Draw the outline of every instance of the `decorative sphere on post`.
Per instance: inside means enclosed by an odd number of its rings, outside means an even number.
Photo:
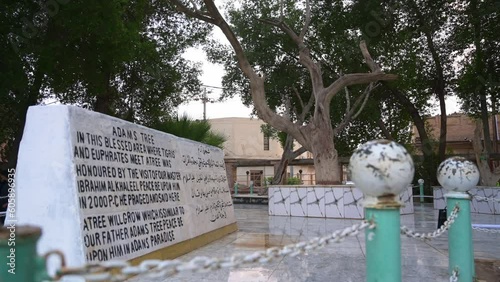
[[[462,157],[453,157],[447,159],[440,164],[437,171],[437,179],[439,183],[443,186],[443,188],[449,191],[461,192],[465,192],[473,188],[477,185],[479,181],[480,175],[479,171],[476,165],[472,162]]]
[[[397,143],[389,140],[374,140],[365,143],[355,150],[350,159],[349,169],[352,179],[356,185],[365,195],[374,197],[398,195],[405,189],[406,189],[413,179],[414,173],[414,165],[411,157],[404,147]]]

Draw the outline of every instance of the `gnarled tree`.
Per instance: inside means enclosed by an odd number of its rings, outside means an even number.
[[[216,26],[222,31],[235,52],[239,67],[249,81],[252,100],[258,116],[273,127],[289,134],[299,142],[304,148],[313,153],[317,184],[339,184],[341,180],[339,163],[334,141],[334,136],[347,125],[347,121],[341,123],[333,129],[330,116],[330,104],[334,96],[344,91],[345,87],[360,84],[369,84],[379,81],[396,80],[396,75],[384,73],[371,57],[364,42],[360,43],[361,52],[371,72],[367,73],[358,73],[342,74],[330,84],[325,84],[320,64],[315,61],[307,44],[306,36],[310,24],[311,16],[309,1],[305,1],[304,25],[298,33],[282,19],[259,19],[287,34],[297,47],[299,61],[309,72],[314,98],[314,111],[307,124],[292,121],[288,118],[278,114],[270,108],[266,101],[265,77],[252,67],[239,40],[212,0],[204,0],[202,6],[198,7],[194,1],[171,0],[176,6],[178,10],[190,16]],[[356,112],[356,107],[352,107],[345,117],[351,116]],[[356,104],[361,104],[362,100],[358,99]]]

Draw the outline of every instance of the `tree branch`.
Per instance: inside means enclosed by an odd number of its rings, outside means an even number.
[[[371,83],[378,81],[387,81],[396,80],[399,76],[392,74],[386,74],[382,72],[379,66],[375,63],[370,54],[367,48],[365,41],[361,41],[360,46],[361,52],[368,66],[372,72],[363,74],[359,73],[349,74],[345,75],[341,75],[338,79],[325,89],[326,95],[325,103],[330,103],[332,98],[343,88],[350,85]]]
[[[307,151],[305,147],[302,147],[298,149],[293,152],[291,156],[292,156],[292,160],[296,158]]]
[[[298,47],[299,51],[299,61],[309,72],[312,83],[313,93],[317,93],[322,91],[323,87],[322,74],[319,65],[314,62],[311,57],[310,51],[304,43],[303,39],[292,30],[287,24],[282,21],[278,21],[269,19],[261,19],[262,23],[263,22],[281,29],[281,30],[287,34]]]
[[[205,15],[201,14],[197,9],[194,11],[189,8],[182,3],[181,1],[177,0],[170,0],[176,7],[178,11],[183,13],[190,17],[192,17],[201,20],[205,22],[210,23],[215,25],[216,23],[215,19]]]
[[[346,106],[346,111],[350,111],[350,94],[347,87],[343,88],[345,89],[345,93],[347,105]]]
[[[304,104],[302,99],[297,89],[293,86],[292,85],[292,90],[299,100],[299,102],[302,108],[302,110],[299,114],[297,110],[297,118],[299,123],[302,124],[304,121],[306,116],[310,111],[313,105],[314,101],[314,95],[311,95],[309,100],[307,104]]]
[[[310,24],[311,20],[311,16],[310,1],[308,0],[306,0],[305,6],[306,4],[306,9],[305,14],[306,12],[305,18],[305,22],[303,27],[299,35],[299,39],[303,42],[305,35],[306,34]]]
[[[394,140],[394,139],[385,125],[381,118],[378,118],[376,122],[377,122],[377,124],[380,128],[384,136],[387,140]]]
[[[301,107],[303,110],[305,106],[301,97],[300,96],[300,95],[297,89],[292,85],[291,87],[293,91],[293,92],[298,99]]]
[[[373,85],[373,83],[371,83],[364,89],[363,94],[358,97],[355,102],[351,110],[346,110],[346,114],[343,119],[339,124],[333,131],[335,136],[346,127],[351,120],[356,118],[361,112],[366,105],[369,96],[375,87]],[[357,107],[359,109],[356,111]]]
[[[356,119],[362,111],[366,105],[368,99],[371,93],[371,91],[377,86],[373,87],[372,88],[373,83],[372,83],[368,86],[371,88],[366,95],[364,100],[362,104],[359,108],[357,112],[352,116],[352,119]]]
[[[218,26],[225,36],[231,45],[235,53],[239,67],[250,82],[250,89],[255,109],[261,119],[272,125],[275,128],[281,131],[288,131],[300,143],[305,145],[308,141],[308,134],[303,133],[302,126],[296,125],[288,119],[277,114],[268,106],[265,95],[264,78],[258,75],[252,67],[248,60],[242,47],[238,39],[229,25],[224,19],[220,13],[213,0],[203,0],[208,12],[209,17],[195,12],[185,6],[178,0],[169,0],[173,2],[179,10],[187,15]]]
[[[335,94],[339,92],[343,88],[347,86],[359,84],[363,84],[370,83],[378,81],[390,81],[398,79],[398,75],[390,74],[386,74],[382,72],[378,72],[376,73],[356,73],[343,75],[328,87],[324,90],[327,92],[327,103],[329,103]]]
[[[363,39],[360,43],[360,48],[363,56],[366,62],[366,63],[372,72],[381,72],[381,68],[375,63],[370,54],[367,48],[366,43]]]

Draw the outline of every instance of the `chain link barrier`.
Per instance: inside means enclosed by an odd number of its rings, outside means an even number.
[[[493,229],[478,227],[473,226],[472,229],[480,232],[493,233],[500,233],[500,229]]]
[[[339,243],[349,236],[357,236],[359,232],[367,228],[372,229],[376,227],[375,222],[364,220],[360,223],[334,232],[327,236],[314,238],[308,241],[287,245],[282,248],[276,247],[246,255],[235,255],[221,259],[199,256],[185,262],[177,259],[173,260],[146,260],[136,266],[131,265],[125,261],[108,261],[95,264],[89,264],[82,267],[74,268],[63,268],[57,272],[56,276],[53,281],[61,281],[62,278],[69,276],[87,281],[108,281],[115,282],[124,281],[136,275],[145,274],[150,278],[167,278],[172,277],[183,272],[206,272],[219,269],[228,268],[235,268],[243,265],[257,263],[266,263],[271,261],[288,255],[293,257],[325,246],[331,243]],[[419,233],[411,230],[405,226],[401,226],[401,234],[411,238],[415,238],[423,240],[429,240],[439,237],[451,227],[458,215],[460,208],[456,205],[447,219],[440,228],[432,232],[426,233]],[[492,233],[500,233],[500,230],[491,229],[476,227],[472,227],[473,230]],[[458,270],[454,269],[450,278],[450,282],[458,282]]]
[[[486,197],[485,197],[474,195],[473,197],[480,201],[492,202],[496,202],[500,203],[500,198]]]
[[[452,282],[458,282],[458,271],[459,270],[455,269],[452,271],[452,275],[450,277],[449,281]]]
[[[317,237],[310,240],[293,244],[287,245],[282,248],[272,248],[246,255],[235,255],[221,259],[205,257],[196,257],[189,261],[185,262],[178,260],[146,260],[137,266],[131,266],[127,261],[111,261],[92,264],[79,268],[64,268],[58,271],[54,281],[60,281],[60,279],[68,275],[89,281],[111,281],[113,282],[124,281],[132,276],[147,273],[148,277],[155,278],[168,278],[183,272],[205,272],[218,269],[227,268],[234,268],[242,265],[256,263],[266,263],[275,259],[289,255],[293,257],[303,253],[323,247],[331,243],[339,243],[349,236],[356,236],[361,231],[367,228],[371,229],[375,228],[375,222],[364,220],[360,223],[346,228],[342,230],[338,230],[325,237]]]
[[[458,213],[460,209],[458,205],[456,205],[450,214],[450,215],[440,228],[432,232],[426,233],[418,233],[409,229],[408,227],[404,226],[401,227],[401,234],[406,235],[407,237],[420,239],[423,240],[430,240],[434,238],[436,238],[440,236],[446,231],[447,231],[454,222],[458,215]]]

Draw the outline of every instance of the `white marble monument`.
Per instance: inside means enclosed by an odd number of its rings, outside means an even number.
[[[217,148],[157,131],[112,117],[71,106],[36,106],[29,109],[23,138],[21,143],[16,174],[17,206],[14,216],[17,225],[34,225],[42,227],[42,235],[37,248],[41,254],[54,249],[60,250],[65,254],[68,266],[78,266],[88,262],[122,259],[129,260],[156,252],[169,252],[168,247],[184,243],[194,246],[206,243],[218,237],[212,233],[223,229],[225,234],[236,230],[236,221],[227,182],[222,150]],[[201,243],[191,241],[209,234]],[[170,257],[159,254],[157,258]]]

